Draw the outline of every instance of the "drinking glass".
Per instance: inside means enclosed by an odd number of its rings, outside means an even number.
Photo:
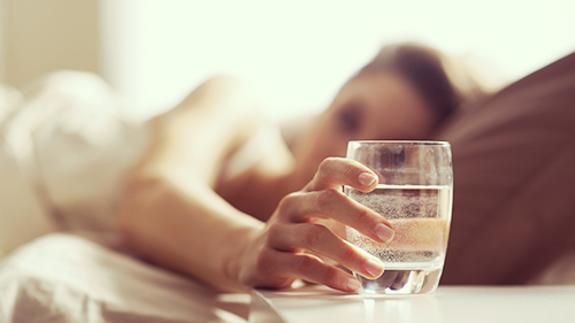
[[[343,187],[345,194],[356,201],[370,208],[388,219],[395,231],[393,239],[386,243],[377,242],[350,227],[346,228],[347,240],[357,246],[380,259],[385,267],[385,272],[379,279],[371,280],[354,273],[361,283],[364,292],[379,294],[413,294],[430,293],[437,288],[443,268],[448,239],[452,208],[453,177],[452,173],[451,152],[449,143],[441,141],[352,141],[348,143],[347,158],[358,161],[373,170],[379,177],[378,185],[372,192],[364,193],[347,186]]]

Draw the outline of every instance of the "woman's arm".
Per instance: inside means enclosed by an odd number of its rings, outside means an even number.
[[[121,229],[128,244],[143,256],[171,269],[197,277],[220,289],[237,289],[236,283],[229,277],[228,261],[232,255],[238,253],[247,236],[264,226],[261,222],[233,208],[212,190],[224,158],[245,140],[255,128],[254,101],[247,97],[239,83],[228,78],[218,77],[208,81],[198,88],[174,110],[151,121],[155,132],[153,142],[147,154],[129,176],[127,186],[120,200],[119,216]]]
[[[241,253],[250,236],[255,234],[263,228],[263,223],[233,208],[218,196],[204,184],[173,175],[151,175],[135,174],[124,196],[121,211],[121,227],[128,244],[146,258],[171,269],[198,278],[220,290],[236,290],[240,289],[230,262],[237,254]]]
[[[316,220],[330,219],[349,226],[381,243],[387,242],[394,235],[389,222],[375,212],[345,196],[340,190],[342,184],[367,192],[375,188],[377,177],[370,169],[356,162],[339,158],[326,159],[320,166],[314,178],[302,191],[290,194],[283,198],[269,220],[265,224],[234,208],[214,192],[213,187],[222,161],[249,132],[250,117],[240,108],[234,106],[241,101],[242,96],[217,82],[207,87],[200,88],[171,115],[160,118],[157,125],[157,140],[139,166],[134,170],[120,202],[120,215],[121,227],[127,242],[144,256],[166,267],[195,277],[221,290],[239,290],[249,287],[288,287],[294,279],[301,278],[346,291],[356,291],[360,286],[354,276],[321,259],[330,259],[369,278],[378,278],[384,271],[379,260],[346,242]]]

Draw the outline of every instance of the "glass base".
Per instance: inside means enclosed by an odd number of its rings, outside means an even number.
[[[424,294],[433,292],[437,288],[442,272],[442,268],[413,269],[394,269],[386,270],[382,276],[375,280],[366,279],[354,272],[355,277],[361,282],[363,293],[370,294],[399,295],[418,294]]]

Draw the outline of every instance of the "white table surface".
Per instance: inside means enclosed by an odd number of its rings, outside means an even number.
[[[440,287],[434,294],[396,297],[384,296],[374,297],[358,295],[344,295],[319,287],[311,287],[285,292],[259,291],[253,293],[250,311],[250,322],[287,322],[291,323],[308,322],[377,322],[384,323],[423,322],[427,323],[444,322],[448,323],[477,322],[512,322],[575,323],[575,286],[556,286],[551,287]]]

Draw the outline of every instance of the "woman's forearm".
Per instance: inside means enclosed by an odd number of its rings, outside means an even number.
[[[183,177],[161,174],[151,175],[137,174],[132,177],[123,197],[120,210],[120,227],[128,244],[144,257],[170,269],[193,276],[220,290],[237,290],[242,288],[234,277],[236,270],[234,260],[248,242],[265,224],[233,208],[213,192],[209,187],[196,181],[188,181]]]
[[[127,243],[143,256],[173,270],[191,275],[218,288],[228,290],[238,288],[233,272],[234,263],[230,263],[231,255],[237,255],[251,235],[263,226],[261,222],[235,209],[213,191],[213,187],[224,159],[255,130],[252,108],[254,104],[238,82],[225,77],[216,77],[207,81],[190,94],[177,108],[149,122],[153,132],[152,142],[147,152],[128,178],[126,187],[120,199],[119,217],[121,230]]]

